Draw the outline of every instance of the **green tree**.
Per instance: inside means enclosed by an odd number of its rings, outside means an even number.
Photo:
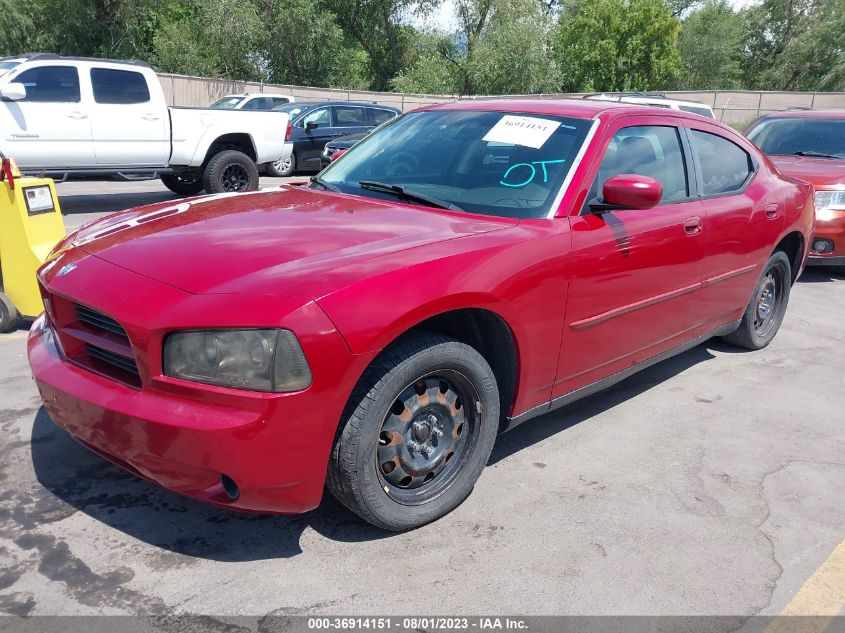
[[[158,69],[162,71],[243,80],[258,80],[266,77],[266,63],[261,46],[265,42],[266,32],[256,6],[252,2],[240,0],[196,0],[192,8],[181,19],[165,24],[154,38],[154,50],[152,60]]]
[[[563,89],[569,92],[645,90],[666,87],[680,71],[680,57],[677,47],[677,40],[680,24],[666,0],[583,0],[572,5],[562,13],[555,41],[555,52],[564,76]]]
[[[19,10],[19,3],[15,0],[0,0],[0,56],[5,56],[22,53],[31,38],[34,25],[28,12]]]
[[[732,89],[741,87],[744,32],[742,19],[739,14],[735,13],[727,0],[708,0],[704,5],[684,19],[678,39],[678,48],[681,56],[682,68],[677,85],[679,89]]]
[[[460,30],[454,37],[430,32],[422,37],[416,56],[407,70],[393,81],[394,89],[413,92],[429,92],[467,94],[509,94],[550,92],[559,89],[560,75],[551,53],[554,23],[537,0],[457,0],[456,9]]]
[[[415,14],[426,14],[435,8],[442,0],[322,0],[324,8],[332,12],[346,35],[358,43],[367,54],[371,79],[371,88],[377,90],[388,90],[392,79],[407,65],[410,50],[416,31],[406,24],[407,16]]]
[[[355,42],[348,42],[333,13],[321,8],[315,0],[268,0],[265,4],[262,13],[266,20],[268,30],[265,50],[269,69],[269,82],[325,87],[367,88],[369,82],[366,76],[368,61],[366,53]]]
[[[749,8],[744,13],[747,35],[745,71],[745,83],[752,88],[774,90],[790,90],[841,89],[845,83],[845,50],[842,35],[845,31],[845,0],[765,0],[760,4]]]

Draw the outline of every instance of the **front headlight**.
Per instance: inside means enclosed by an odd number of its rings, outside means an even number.
[[[311,371],[296,337],[290,330],[272,329],[244,329],[240,330],[213,330],[178,332],[168,335],[164,342],[163,367],[165,375],[219,386],[267,392],[285,392],[303,390],[311,384]]]
[[[845,211],[845,190],[841,191],[817,191],[815,195],[816,217],[822,220],[828,220],[832,217],[831,212],[836,211]]]

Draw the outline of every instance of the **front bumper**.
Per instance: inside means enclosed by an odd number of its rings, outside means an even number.
[[[187,399],[180,395],[133,389],[62,360],[52,329],[32,333],[28,342],[29,359],[43,403],[53,421],[90,449],[131,472],[171,490],[210,503],[242,510],[276,513],[300,513],[318,506],[324,483],[326,459],[331,439],[319,431],[328,421],[321,418],[329,412],[315,406],[309,393],[290,394],[256,411],[254,406],[244,408],[205,401]],[[236,500],[226,494],[220,477],[224,474],[236,482],[240,493]],[[302,442],[303,436],[312,438],[313,442]]]
[[[178,318],[189,319],[192,327],[233,327],[222,319],[243,320],[253,318],[277,325],[282,298],[240,297],[241,312],[225,311],[232,299],[226,296],[187,295],[89,256],[69,276],[56,278],[54,269],[41,276],[55,308],[58,300],[75,302],[78,296],[110,315],[136,315],[123,321],[135,352],[141,379],[135,386],[65,358],[57,333],[43,316],[35,322],[28,340],[28,354],[32,372],[46,409],[53,421],[90,449],[134,473],[171,490],[204,501],[241,510],[275,513],[300,513],[317,507],[322,496],[329,452],[345,402],[368,359],[351,353],[340,335],[315,302],[285,312],[284,324],[296,333],[314,374],[311,387],[295,393],[261,393],[203,385],[164,376],[161,369],[161,342],[166,330],[179,329]],[[235,498],[223,488],[223,474],[237,484],[238,494]],[[122,287],[134,288],[133,294],[112,291]]]
[[[836,266],[845,267],[845,255],[836,256],[836,255],[829,256],[819,255],[810,255],[807,260],[807,266]]]

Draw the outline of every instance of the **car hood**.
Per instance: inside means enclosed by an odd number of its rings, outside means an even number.
[[[788,176],[802,180],[818,187],[828,187],[845,183],[845,160],[841,159],[818,158],[810,157],[773,155],[769,157],[782,173]]]
[[[384,272],[378,260],[397,260],[385,256],[409,249],[428,247],[432,257],[437,256],[439,243],[513,226],[518,220],[477,217],[342,194],[336,194],[297,187],[283,187],[258,192],[217,195],[126,210],[83,227],[73,239],[73,246],[113,264],[193,294],[255,292],[296,296],[309,300],[324,296],[335,288],[353,283],[363,271],[372,275]]]

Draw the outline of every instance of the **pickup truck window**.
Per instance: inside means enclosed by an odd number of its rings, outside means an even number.
[[[26,97],[21,101],[36,102],[71,102],[75,103],[80,101],[80,87],[78,74],[76,68],[68,66],[42,66],[26,70],[16,77],[15,81],[24,85],[26,89]]]
[[[351,194],[384,199],[411,200],[411,193],[426,197],[466,212],[508,217],[529,218],[546,218],[591,125],[590,120],[541,114],[525,115],[505,112],[458,110],[433,110],[410,113],[387,124],[354,146],[342,159],[330,165],[322,175],[322,184]],[[407,193],[391,190],[383,185],[397,186]]]
[[[144,103],[150,101],[150,95],[146,80],[141,73],[121,70],[98,68],[91,68],[91,77],[93,93],[95,102],[105,104],[127,104]]]
[[[708,196],[730,194],[742,189],[753,170],[751,159],[747,152],[732,142],[718,135],[698,130],[690,130],[693,148],[696,153],[702,174],[703,186],[703,195]]]

